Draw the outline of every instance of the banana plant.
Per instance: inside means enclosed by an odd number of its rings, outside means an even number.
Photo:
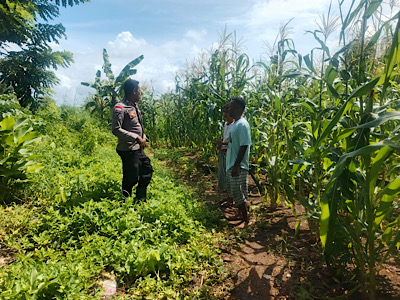
[[[108,105],[108,98],[107,96],[103,98],[101,97],[97,94],[93,95],[92,95],[91,99],[86,103],[85,108],[90,111],[92,115],[98,115],[102,120],[107,118],[110,114],[111,110],[109,106]]]
[[[103,98],[111,109],[117,102],[119,97],[121,97],[123,93],[122,85],[128,77],[137,73],[137,70],[133,68],[140,63],[144,58],[143,54],[130,62],[124,67],[116,78],[115,77],[112,71],[112,66],[106,49],[103,49],[103,59],[104,63],[102,68],[105,75],[107,79],[101,79],[101,72],[99,69],[96,73],[95,80],[93,83],[87,82],[81,82],[82,85],[90,87],[96,90],[94,100],[98,99],[98,97]],[[88,105],[92,108],[96,108],[96,105]]]

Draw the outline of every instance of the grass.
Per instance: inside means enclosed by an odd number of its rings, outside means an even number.
[[[0,240],[2,248],[7,248],[14,261],[0,269],[0,299],[73,299],[102,298],[103,290],[99,284],[105,271],[117,277],[118,298],[124,299],[132,296],[149,299],[174,299],[191,298],[210,299],[214,285],[223,282],[226,274],[216,246],[219,235],[215,229],[219,224],[219,218],[205,205],[196,198],[192,190],[181,183],[154,158],[152,160],[155,171],[149,190],[147,202],[136,204],[129,198],[124,201],[120,194],[121,168],[120,160],[114,149],[113,137],[108,131],[84,114],[74,110],[60,113],[60,118],[47,125],[44,138],[35,147],[36,156],[45,167],[42,172],[31,178],[31,186],[20,193],[22,202],[0,208]],[[201,274],[201,281],[197,281],[197,274]]]

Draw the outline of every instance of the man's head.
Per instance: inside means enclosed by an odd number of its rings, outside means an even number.
[[[224,118],[228,123],[232,123],[233,119],[230,115],[230,102],[229,102],[225,104],[223,108],[223,114]]]
[[[237,97],[233,99],[232,100],[230,103],[230,108],[229,112],[230,116],[236,120],[240,119],[242,115],[245,108],[245,100],[241,97]]]
[[[141,94],[139,84],[139,82],[135,80],[129,78],[124,82],[124,86],[123,86],[125,94],[125,98],[129,100],[130,102],[135,103],[141,100]]]

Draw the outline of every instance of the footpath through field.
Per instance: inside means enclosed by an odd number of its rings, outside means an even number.
[[[342,296],[346,296],[355,283],[347,280],[340,274],[334,274],[326,268],[317,237],[312,235],[305,220],[301,221],[299,234],[295,236],[295,228],[297,220],[306,213],[301,205],[296,205],[297,219],[293,214],[293,209],[282,203],[274,210],[268,208],[263,197],[258,192],[257,186],[249,175],[249,185],[250,215],[252,225],[246,228],[237,228],[237,221],[228,221],[235,213],[235,207],[223,207],[221,204],[227,195],[217,192],[217,181],[214,163],[206,164],[194,155],[182,152],[176,160],[164,157],[166,165],[172,168],[183,182],[193,188],[198,195],[198,199],[212,206],[218,206],[223,225],[220,229],[224,234],[225,239],[218,242],[225,268],[229,273],[228,279],[223,285],[215,287],[214,293],[218,299],[246,300],[251,299],[304,299],[327,298]]]

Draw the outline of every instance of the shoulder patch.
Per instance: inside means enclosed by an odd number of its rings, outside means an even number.
[[[123,108],[122,106],[117,105],[114,107],[114,111],[117,112],[121,112]]]

